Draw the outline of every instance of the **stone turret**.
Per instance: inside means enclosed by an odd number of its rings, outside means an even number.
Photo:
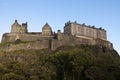
[[[42,35],[47,36],[51,36],[52,34],[52,30],[48,23],[47,23],[43,26],[42,31]]]
[[[58,29],[57,34],[57,39],[59,40],[63,39],[63,36],[60,29],[59,31]]]

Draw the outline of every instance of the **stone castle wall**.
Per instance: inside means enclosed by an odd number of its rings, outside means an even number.
[[[55,36],[50,35],[52,36],[44,36],[40,33],[36,34],[32,33],[22,34],[17,34],[7,33],[3,35],[2,42],[14,42],[19,39],[23,41],[35,41],[43,39],[51,39]]]
[[[7,51],[21,50],[28,50],[33,49],[37,50],[38,49],[43,49],[51,47],[49,45],[50,41],[48,40],[39,40],[41,41],[29,42],[25,43],[21,43],[17,44],[9,43],[8,44],[4,46],[0,46],[0,50]]]
[[[72,36],[66,36],[68,37],[64,36],[59,36],[63,38],[59,39],[42,39],[38,41],[32,41],[25,43],[14,44],[10,43],[5,46],[0,46],[0,50],[9,51],[19,50],[23,50],[36,49],[36,50],[39,49],[45,49],[45,48],[53,50],[57,49],[58,47],[65,46],[78,46],[82,44],[93,45],[98,45],[102,47],[106,47],[110,49],[113,49],[113,47],[111,43],[107,41],[105,41],[98,39],[91,39],[79,38]]]
[[[72,36],[68,36],[66,37],[65,35],[64,37],[58,40],[54,39],[53,38],[51,45],[52,43],[51,48],[53,50],[54,50],[59,47],[62,46],[78,46],[82,44],[89,45],[98,45],[104,47],[106,47],[110,49],[114,49],[113,48],[112,42],[111,44],[109,41],[107,41],[99,39],[90,39],[78,37]],[[61,37],[61,36],[60,35],[60,37]]]

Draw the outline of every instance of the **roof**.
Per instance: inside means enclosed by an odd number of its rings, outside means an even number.
[[[51,30],[51,28],[49,24],[47,22],[43,27],[42,29],[47,29]]]
[[[17,21],[16,19],[12,26],[19,26],[19,23]]]

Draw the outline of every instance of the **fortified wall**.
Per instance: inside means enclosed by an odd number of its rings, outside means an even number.
[[[65,23],[64,30],[63,34],[59,29],[56,34],[52,32],[52,29],[48,23],[45,24],[42,29],[42,32],[28,32],[27,28],[28,26],[26,21],[26,23],[22,23],[22,25],[20,25],[15,19],[15,21],[11,27],[11,31],[12,32],[3,34],[2,41],[1,40],[0,50],[9,51],[19,50],[26,49],[24,50],[35,49],[42,49],[47,48],[53,50],[61,46],[78,46],[82,44],[93,45],[98,45],[102,47],[106,47],[110,49],[113,49],[112,43],[110,43],[107,39],[106,31],[105,30],[101,28],[97,28],[93,26],[88,26],[84,24],[79,24],[76,22],[69,22]],[[16,43],[19,42],[21,43]],[[5,45],[2,45],[3,44]]]

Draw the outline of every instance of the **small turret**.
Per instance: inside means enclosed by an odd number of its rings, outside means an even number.
[[[59,40],[63,39],[63,35],[60,29],[59,31],[58,29],[57,34],[57,39]]]
[[[58,30],[57,33],[60,34],[61,34],[61,30]]]

